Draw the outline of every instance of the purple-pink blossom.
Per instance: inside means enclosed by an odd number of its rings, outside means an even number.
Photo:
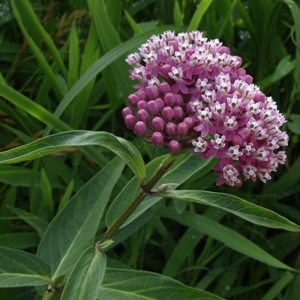
[[[140,53],[131,53],[125,61],[134,67],[130,72],[130,77],[138,82],[134,87],[138,90],[127,98],[130,106],[123,109],[123,116],[127,127],[134,130],[145,142],[152,143],[159,147],[167,146],[171,152],[175,152],[192,147],[194,148],[193,153],[206,159],[213,156],[219,160],[219,164],[214,167],[214,171],[219,175],[217,186],[224,183],[233,186],[240,186],[243,180],[250,179],[254,181],[258,178],[264,182],[270,179],[270,173],[276,171],[279,164],[284,164],[286,159],[285,152],[276,150],[288,144],[288,135],[279,128],[286,122],[285,117],[280,113],[274,100],[270,97],[266,97],[253,82],[253,78],[241,67],[242,61],[240,57],[231,55],[229,48],[223,46],[219,40],[207,40],[201,32],[180,33],[176,36],[174,32],[168,31],[159,36],[153,36],[139,48]]]

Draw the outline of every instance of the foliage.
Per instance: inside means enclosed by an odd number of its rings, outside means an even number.
[[[0,3],[0,125],[0,190],[0,299],[168,299],[297,299],[299,283],[299,225],[299,174],[300,24],[299,1],[285,0],[224,1],[202,0],[123,0],[71,0],[59,2],[48,0],[5,0]],[[267,184],[247,181],[240,187],[216,186],[216,176],[212,170],[216,160],[204,160],[188,151],[171,154],[165,149],[145,144],[124,126],[121,110],[127,103],[127,96],[133,92],[125,57],[153,35],[169,30],[177,32],[196,30],[202,30],[210,40],[217,38],[243,59],[243,66],[266,95],[271,95],[288,120],[284,128],[291,139],[287,150],[288,161]]]

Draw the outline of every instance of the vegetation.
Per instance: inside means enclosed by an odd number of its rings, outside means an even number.
[[[299,192],[300,166],[299,145],[300,125],[300,2],[291,0],[177,0],[173,1],[161,0],[69,0],[56,2],[49,0],[3,0],[0,4],[0,192],[0,299],[7,299],[189,299],[234,299],[291,300],[298,299],[300,280],[299,234],[300,212]],[[203,159],[189,150],[170,154],[167,147],[158,147],[144,142],[123,124],[122,109],[128,105],[128,97],[134,90],[125,58],[153,36],[168,30],[176,32],[202,31],[208,39],[218,39],[243,61],[242,66],[266,95],[272,97],[287,120],[283,127],[289,137],[289,144],[285,149],[288,158],[267,183],[248,180],[239,187],[224,185],[216,186],[218,177],[212,169],[217,164],[215,159]]]

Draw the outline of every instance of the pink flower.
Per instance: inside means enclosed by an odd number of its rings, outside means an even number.
[[[273,99],[265,96],[253,82],[253,78],[241,67],[242,61],[240,57],[231,55],[229,48],[223,46],[219,40],[207,40],[201,32],[181,33],[176,36],[174,32],[168,31],[159,36],[153,36],[139,48],[141,54],[135,53],[129,55],[126,62],[135,68],[130,73],[131,79],[139,81],[134,87],[138,90],[127,98],[131,108],[124,108],[123,115],[127,127],[134,130],[145,142],[154,144],[159,147],[167,146],[171,152],[176,152],[186,148],[194,147],[194,154],[200,155],[205,159],[212,156],[218,159],[220,163],[213,168],[219,176],[217,186],[224,183],[232,186],[240,186],[243,180],[250,179],[254,181],[258,178],[264,182],[271,178],[270,173],[276,170],[279,164],[285,164],[286,156],[283,151],[275,152],[281,146],[288,146],[288,135],[279,129],[286,121],[283,115],[278,111],[277,106]],[[143,64],[139,63],[142,57]]]

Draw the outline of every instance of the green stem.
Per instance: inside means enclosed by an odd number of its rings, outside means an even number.
[[[163,161],[158,169],[148,181],[147,183],[141,184],[140,189],[138,193],[128,206],[112,225],[106,232],[102,238],[97,244],[101,250],[101,244],[107,240],[112,238],[112,237],[121,226],[131,215],[142,201],[146,197],[153,193],[152,189],[155,185],[169,169],[175,161],[183,152],[179,152],[177,153],[170,153]]]

